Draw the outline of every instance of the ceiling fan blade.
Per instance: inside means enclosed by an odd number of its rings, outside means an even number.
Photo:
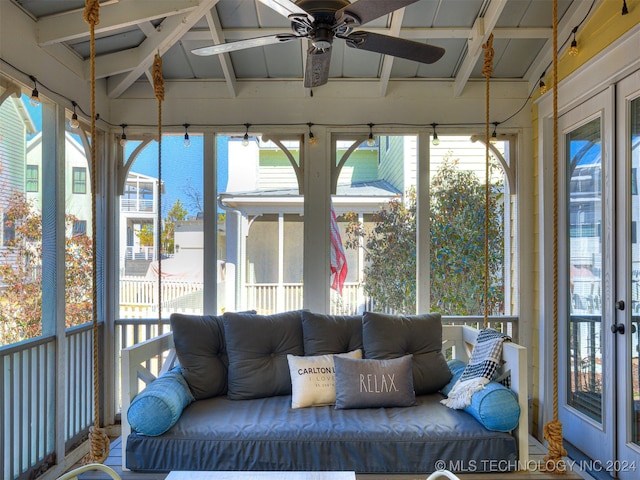
[[[321,50],[316,50],[312,47],[308,52],[305,72],[304,85],[307,88],[315,87],[326,84],[328,80],[331,55],[331,49]]]
[[[269,7],[278,13],[288,19],[290,15],[305,16],[309,19],[310,23],[314,21],[313,17],[303,9],[291,1],[289,0],[259,0],[260,2]]]
[[[345,21],[349,22],[351,17],[356,25],[361,25],[413,3],[415,3],[419,0],[359,0],[335,12],[335,17],[338,23]]]
[[[199,48],[191,50],[191,53],[201,56],[208,56],[260,46],[286,42],[300,37],[293,34],[279,34],[277,35],[273,35],[237,41],[215,45]]]
[[[443,48],[400,38],[368,32],[358,31],[351,34],[345,38],[347,45],[353,48],[370,51],[407,59],[422,63],[434,63],[444,55],[445,51]]]

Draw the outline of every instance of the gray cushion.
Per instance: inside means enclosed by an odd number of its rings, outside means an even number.
[[[302,311],[291,311],[267,316],[225,312],[222,319],[224,327],[229,363],[228,376],[228,397],[234,400],[258,398],[291,394],[291,383],[287,355],[303,355],[302,327],[301,320]]]
[[[413,381],[416,395],[434,393],[446,385],[452,376],[451,372],[441,351],[442,347],[442,330],[441,317],[439,313],[435,313],[407,316],[367,312],[363,316],[363,346],[365,358],[382,359],[395,358],[409,354],[413,354]]]
[[[225,346],[224,333],[220,317],[213,316],[189,315],[175,313],[170,316],[171,328],[173,332],[176,353],[184,376],[195,399],[199,400],[227,393],[227,367],[228,363]]]
[[[413,386],[411,355],[407,355],[399,358],[384,360],[360,359],[354,359],[335,355],[334,359],[336,380],[336,409],[390,407],[408,407],[416,404],[415,394]]]
[[[303,311],[302,316],[302,323],[305,355],[322,355],[348,352],[363,348],[362,341],[362,315],[327,315]]]

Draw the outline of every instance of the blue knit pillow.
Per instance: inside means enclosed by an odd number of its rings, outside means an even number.
[[[132,429],[138,433],[150,436],[158,436],[170,429],[178,420],[184,408],[195,400],[182,374],[179,366],[162,375],[148,385],[133,399],[127,413],[127,418]]]

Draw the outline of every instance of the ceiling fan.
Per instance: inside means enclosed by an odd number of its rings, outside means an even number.
[[[305,38],[309,40],[309,46],[305,71],[304,86],[308,88],[320,86],[328,82],[332,45],[334,38],[344,39],[348,47],[360,49],[407,59],[422,63],[432,63],[440,59],[445,52],[443,48],[396,37],[363,31],[354,31],[355,28],[419,0],[357,0],[351,4],[348,0],[295,0],[258,0],[290,20],[293,33],[286,33],[255,38],[205,47],[192,50],[193,54],[205,56],[279,43]]]

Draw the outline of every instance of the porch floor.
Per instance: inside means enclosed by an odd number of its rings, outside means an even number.
[[[548,479],[577,480],[586,479],[590,480],[594,478],[580,471],[572,470],[561,476],[549,474],[538,471],[529,471],[498,473],[476,473],[460,474],[459,478],[467,480],[486,480],[499,478],[506,480],[544,480]],[[121,436],[111,442],[110,456],[104,463],[111,467],[121,476],[122,480],[164,480],[168,474],[150,473],[122,472],[122,445]],[[543,445],[530,435],[529,442],[530,465],[542,465],[546,449]],[[387,480],[424,480],[425,475],[410,474],[386,475],[371,475],[364,474],[356,476],[358,480],[370,480],[383,478]],[[80,480],[111,480],[102,472],[89,472],[80,476]]]

